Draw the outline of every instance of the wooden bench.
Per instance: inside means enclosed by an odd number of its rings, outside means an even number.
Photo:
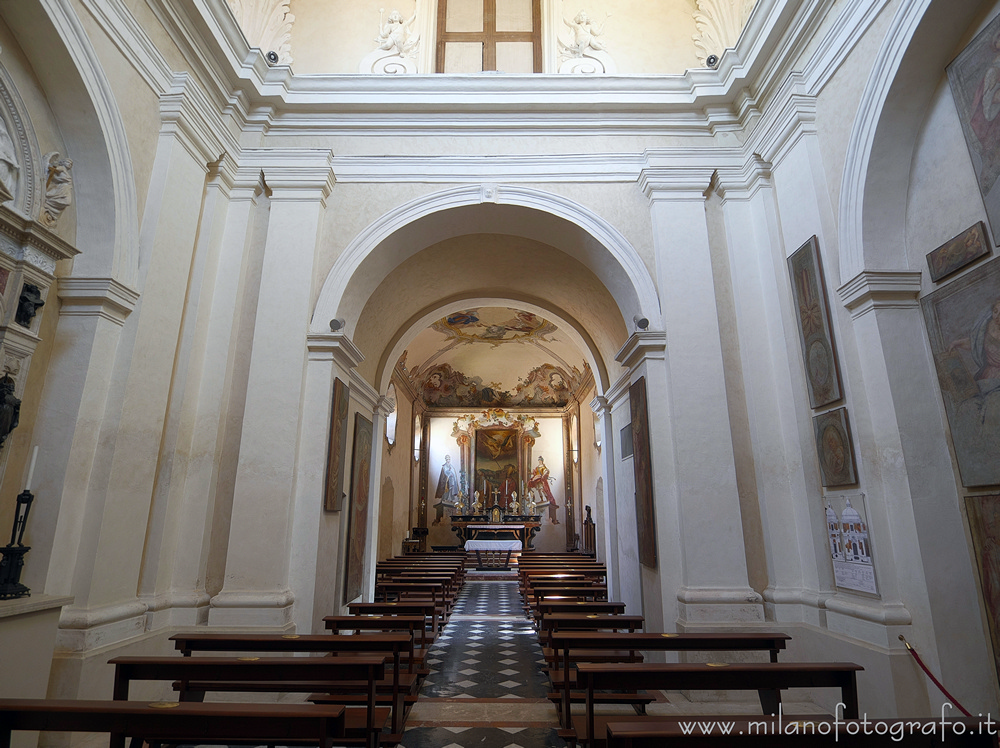
[[[77,700],[0,699],[0,748],[10,748],[12,730],[110,733],[112,748],[123,746],[127,737],[144,741],[153,746],[163,742],[231,745],[244,744],[316,745],[325,748],[341,743],[345,729],[344,706],[301,704],[265,704],[144,702]]]
[[[565,727],[570,727],[571,704],[586,702],[586,693],[573,694],[573,689],[578,687],[578,675],[572,667],[573,663],[598,662],[589,652],[612,652],[620,659],[608,661],[629,662],[642,662],[642,652],[656,651],[683,652],[700,651],[757,651],[769,653],[770,662],[777,662],[778,653],[785,648],[791,637],[785,633],[763,632],[731,633],[633,633],[598,631],[553,631],[550,637],[550,646],[560,664],[557,678],[551,678],[556,692],[548,696],[550,700],[558,700],[559,713]],[[611,698],[594,693],[597,703],[622,702],[633,703],[624,698]],[[769,698],[777,702],[781,697],[776,691]],[[651,698],[635,703],[650,703]]]
[[[577,664],[578,678],[586,693],[586,714],[572,718],[572,729],[559,732],[573,746],[577,740],[592,748],[604,746],[607,724],[616,718],[607,714],[597,719],[594,708],[596,692],[626,689],[655,690],[757,690],[763,714],[777,714],[780,706],[780,691],[789,688],[840,688],[844,718],[856,719],[859,715],[856,675],[863,667],[852,663],[836,662],[820,663],[767,663],[581,663]]]
[[[432,643],[444,621],[438,617],[439,609],[431,602],[423,602],[409,600],[405,602],[355,602],[348,605],[349,613],[354,616],[365,616],[369,615],[388,616],[398,615],[405,616],[421,616],[431,623],[430,632],[425,635],[425,641],[428,645]]]
[[[374,602],[395,602],[399,604],[414,602],[431,602],[434,606],[435,617],[440,623],[438,628],[443,627],[447,620],[451,609],[445,595],[445,586],[441,583],[409,582],[395,582],[389,581],[376,583],[374,593]]]
[[[385,633],[399,631],[408,631],[413,641],[412,650],[402,655],[401,663],[407,666],[407,671],[416,673],[421,679],[430,673],[424,665],[427,650],[430,644],[426,628],[426,619],[422,616],[365,615],[326,616],[323,620],[326,629],[337,635],[348,633],[359,634],[372,631]]]
[[[590,613],[554,613],[542,617],[539,621],[538,637],[547,660],[551,659],[551,652],[548,646],[551,634],[556,631],[574,630],[585,631],[627,631],[633,633],[644,626],[644,616],[632,615],[613,615]]]
[[[290,692],[309,693],[323,689],[324,684],[348,680],[365,682],[366,706],[362,709],[348,708],[345,712],[345,736],[341,741],[375,747],[378,743],[379,734],[390,716],[390,709],[376,706],[376,684],[385,677],[385,657],[251,657],[233,658],[211,657],[132,657],[116,657],[108,662],[115,666],[113,698],[120,701],[128,700],[130,682],[140,680],[173,681],[181,702],[202,701],[207,691],[282,693]]]
[[[392,658],[393,672],[376,683],[376,702],[390,704],[391,734],[402,736],[407,695],[414,695],[410,703],[415,702],[418,683],[416,675],[408,669],[407,673],[402,672],[402,654],[409,653],[412,666],[413,634],[364,634],[356,636],[198,633],[173,635],[170,639],[183,656],[191,656],[194,651],[213,652],[304,652],[333,654],[342,654],[346,652],[383,655]],[[345,704],[366,703],[364,690],[367,686],[359,681],[339,681],[328,684],[328,693],[337,695],[334,699],[317,698],[311,700]]]
[[[607,748],[661,748],[665,745],[675,745],[685,748],[768,748],[774,746],[794,748],[830,747],[844,745],[859,748],[889,748],[902,744],[912,748],[929,748],[942,745],[948,748],[997,748],[997,722],[986,723],[974,718],[949,718],[949,723],[960,727],[942,727],[940,718],[873,720],[842,720],[838,722],[816,715],[784,718],[781,722],[768,716],[729,719],[723,714],[707,720],[698,720],[698,726],[691,727],[696,721],[680,717],[656,721],[612,721],[607,724]]]

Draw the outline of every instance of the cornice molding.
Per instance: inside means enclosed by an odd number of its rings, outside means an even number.
[[[207,164],[215,161],[226,152],[239,153],[238,135],[227,131],[225,124],[202,91],[187,73],[177,73],[173,78],[169,91],[160,96],[161,132],[173,133],[198,163]]]
[[[615,356],[616,361],[629,369],[633,370],[647,359],[658,360],[664,360],[666,355],[666,333],[662,331],[634,332],[625,344]]]
[[[611,182],[634,183],[638,177],[645,160],[642,155],[631,153],[518,156],[334,156],[332,163],[338,183],[384,183],[388,182],[455,183],[507,182],[538,183],[565,182]]]
[[[875,309],[914,309],[919,307],[918,297],[921,289],[921,271],[863,271],[839,288],[838,293],[844,305],[855,319]]]
[[[331,360],[343,371],[351,371],[364,361],[365,357],[349,337],[342,332],[328,332],[326,333],[311,333],[307,335],[307,346],[309,359],[314,361]]]
[[[60,316],[71,317],[99,317],[122,326],[126,319],[134,309],[140,296],[138,292],[111,278],[87,277],[68,277],[59,279],[57,294],[61,302]]]
[[[263,172],[266,184],[271,191],[271,200],[290,199],[318,199],[324,203],[332,190],[336,180],[333,168],[333,152],[327,149],[273,148],[250,148],[241,150],[239,172],[247,177],[253,174]]]
[[[730,167],[726,166],[718,168],[713,178],[713,188],[723,201],[748,200],[754,197],[760,189],[771,187],[772,165],[757,154],[753,154],[739,167]]]
[[[54,275],[55,263],[61,260],[69,259],[79,254],[80,250],[54,233],[43,224],[27,218],[6,206],[0,205],[0,234],[11,240],[16,247],[16,260],[22,260],[50,275]]]
[[[776,166],[803,136],[816,133],[817,106],[815,96],[805,93],[801,74],[793,73],[787,77],[773,99],[765,117],[758,124],[747,143],[748,147],[752,152],[760,154],[763,159]]]

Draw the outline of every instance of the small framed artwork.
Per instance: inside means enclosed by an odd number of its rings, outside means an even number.
[[[974,225],[931,252],[926,256],[931,280],[937,282],[967,266],[977,259],[990,254],[990,249],[986,234],[985,224],[980,221]]]
[[[342,509],[344,493],[343,489],[347,434],[347,419],[349,404],[349,387],[338,378],[335,378],[332,397],[331,418],[328,447],[324,507],[326,511],[338,511]]]
[[[879,595],[872,555],[872,547],[865,502],[865,494],[861,493],[853,496],[831,496],[826,499],[826,522],[836,587],[875,596]]]
[[[814,431],[821,471],[822,485],[826,487],[836,487],[857,484],[857,477],[853,449],[846,408],[842,407],[813,417]]]
[[[842,396],[834,344],[819,254],[817,237],[813,236],[788,258],[788,266],[797,314],[797,320],[806,375],[810,406],[816,409],[840,400]]]

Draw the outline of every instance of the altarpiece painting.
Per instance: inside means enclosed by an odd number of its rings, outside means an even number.
[[[980,578],[982,592],[994,653],[1000,653],[1000,495],[966,496],[966,504]],[[995,654],[995,666],[1000,677],[1000,654]]]

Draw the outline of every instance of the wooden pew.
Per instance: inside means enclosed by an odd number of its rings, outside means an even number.
[[[413,634],[367,634],[356,636],[304,635],[196,633],[175,635],[170,638],[183,656],[191,656],[193,652],[258,652],[277,653],[304,652],[332,654],[352,653],[373,654],[392,657],[393,672],[376,684],[376,700],[380,703],[389,702],[391,711],[390,718],[392,735],[402,735],[406,694],[415,694],[418,685],[416,675],[411,672],[403,673],[401,666],[403,652],[409,653],[412,663]],[[327,686],[334,698],[315,698],[314,702],[349,704],[364,703],[366,685],[356,681],[341,681]]]
[[[0,699],[0,748],[10,748],[12,730],[41,730],[55,732],[89,732],[110,733],[112,745],[123,745],[127,736],[153,745],[163,742],[229,745],[235,743],[295,745],[312,745],[328,748],[342,741],[345,727],[343,706],[303,704],[266,704],[143,702],[78,700]]]
[[[827,687],[840,689],[844,718],[857,719],[859,712],[856,675],[863,668],[857,664],[841,662],[813,663],[767,663],[578,663],[577,668],[579,681],[586,691],[586,715],[574,717],[572,730],[560,733],[574,746],[576,740],[592,748],[599,748],[605,744],[606,726],[616,718],[610,715],[595,716],[595,692],[629,688],[649,690],[757,690],[763,714],[778,714],[781,689]]]
[[[423,664],[430,641],[427,635],[425,616],[368,615],[327,616],[323,618],[325,628],[335,634],[353,633],[357,634],[368,633],[372,631],[386,633],[398,631],[408,631],[414,644],[411,652],[402,655],[402,663],[407,666],[407,672],[413,672],[422,678],[429,674]]]
[[[430,621],[431,629],[425,637],[427,644],[432,643],[444,621],[438,617],[439,609],[431,602],[424,602],[409,600],[405,602],[355,602],[348,605],[349,614],[358,616],[367,615],[388,615],[421,616]]]
[[[914,748],[930,748],[941,745],[947,748],[997,748],[997,723],[971,718],[948,718],[951,725],[942,727],[941,718],[929,718],[878,720],[842,720],[838,722],[816,715],[778,720],[769,716],[729,719],[724,715],[717,715],[712,720],[701,720],[698,727],[690,728],[697,720],[689,720],[681,716],[660,721],[614,721],[607,724],[607,748],[661,748],[665,745],[676,745],[681,748],[769,748],[773,746],[793,748],[833,747],[839,745],[847,745],[853,748],[890,748],[901,744]]]
[[[374,747],[378,745],[379,734],[388,720],[390,709],[376,706],[376,683],[385,677],[385,657],[255,657],[233,658],[209,657],[131,657],[115,657],[108,663],[115,666],[113,698],[119,701],[127,701],[130,683],[137,680],[174,681],[181,701],[203,701],[206,691],[280,693],[287,692],[307,693],[323,689],[323,684],[346,680],[363,681],[366,685],[366,704],[362,720],[357,710],[346,709],[345,737],[341,741]]]
[[[560,701],[559,712],[565,727],[570,727],[571,703],[583,703],[587,694],[580,693],[575,696],[572,691],[577,686],[578,676],[571,665],[578,663],[600,661],[586,658],[587,651],[606,652],[620,652],[619,662],[642,662],[641,653],[652,651],[686,652],[697,651],[767,651],[771,662],[776,663],[780,651],[785,649],[791,637],[785,633],[765,632],[727,633],[628,633],[601,631],[553,631],[550,637],[550,646],[560,664],[558,678],[553,677],[552,682]],[[594,694],[598,703],[627,702],[624,698],[611,699]],[[767,697],[777,705],[781,695],[775,692],[769,697],[761,696],[762,704]],[[653,699],[646,699],[645,704]]]
[[[416,582],[389,582],[376,582],[374,594],[375,602],[395,602],[400,604],[410,602],[430,602],[434,604],[436,617],[440,619],[441,627],[447,620],[451,609],[445,595],[445,585],[439,582],[434,583]]]
[[[549,640],[553,632],[572,630],[581,631],[603,631],[616,632],[625,631],[633,633],[642,628],[644,624],[644,616],[558,613],[545,616],[541,619],[538,634],[539,641],[543,648],[543,655],[548,663],[556,660],[556,654],[552,650]]]

